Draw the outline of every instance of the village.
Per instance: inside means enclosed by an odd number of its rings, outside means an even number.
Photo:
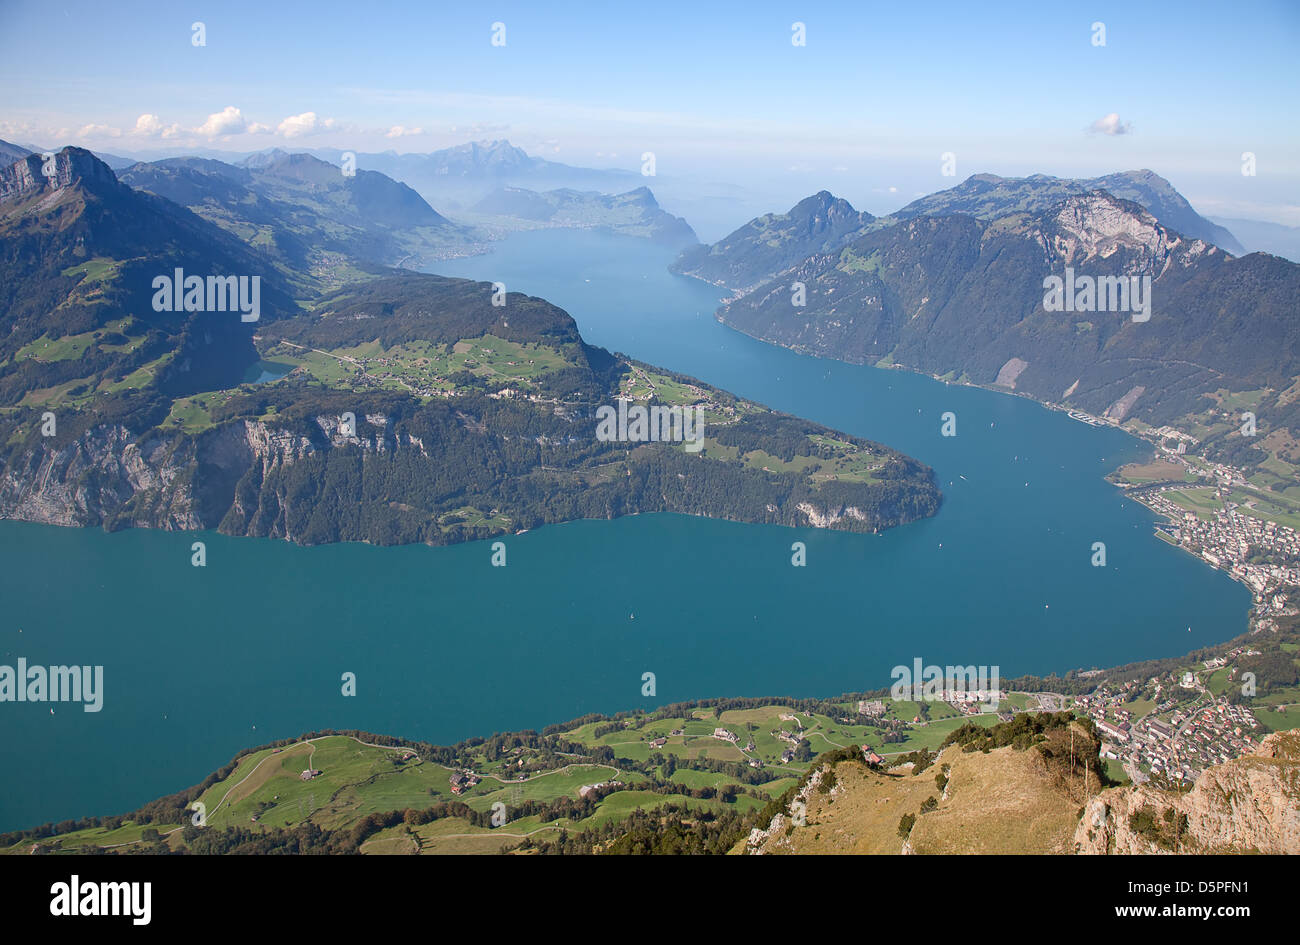
[[[1149,508],[1173,520],[1167,532],[1176,542],[1214,566],[1228,571],[1251,588],[1259,605],[1279,611],[1287,605],[1289,588],[1300,586],[1300,534],[1294,528],[1248,514],[1240,510],[1240,505],[1228,498],[1228,490],[1223,487],[1215,488],[1215,498],[1223,502],[1224,509],[1212,511],[1212,520],[1187,510],[1170,499],[1166,493],[1180,491],[1178,486],[1161,486],[1142,493],[1140,498]]]
[[[1171,781],[1191,783],[1205,769],[1252,752],[1265,732],[1249,706],[1231,703],[1225,696],[1213,694],[1196,672],[1188,670],[1176,680],[1170,675],[1128,681],[1118,686],[1104,686],[1074,701],[1076,711],[1092,720],[1103,739],[1101,757],[1118,761],[1130,779],[1137,783],[1159,774]],[[1228,663],[1237,657],[1259,655],[1257,650],[1237,646],[1226,654],[1203,662],[1204,672],[1212,673],[1226,666],[1229,684],[1238,685],[1236,668]]]

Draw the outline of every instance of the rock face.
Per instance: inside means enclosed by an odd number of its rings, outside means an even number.
[[[89,152],[79,148],[68,147],[51,157],[51,174],[44,174],[46,162],[42,155],[32,154],[0,170],[0,199],[19,198],[43,189],[57,190],[67,187],[80,180],[101,186],[114,186],[118,182],[108,166],[99,161]]]
[[[807,519],[809,525],[819,528],[830,528],[845,518],[864,523],[870,521],[870,517],[854,506],[841,506],[837,507],[829,506],[823,509],[818,508],[809,502],[799,502],[796,507]]]
[[[1278,732],[1266,737],[1257,752],[1206,770],[1186,795],[1164,791],[1148,785],[1107,789],[1088,803],[1074,838],[1076,852],[1084,854],[1231,853],[1300,854],[1300,732]]]
[[[217,527],[238,499],[234,495],[235,483],[251,472],[263,480],[273,470],[322,451],[353,444],[364,453],[383,453],[407,447],[426,455],[422,444],[408,434],[389,434],[383,430],[359,437],[343,434],[340,417],[315,417],[324,441],[249,419],[223,426],[200,436],[153,433],[137,439],[122,426],[97,426],[76,439],[26,451],[0,481],[0,517],[66,526],[143,527],[183,530]],[[374,427],[388,427],[387,417],[369,416],[366,420]]]

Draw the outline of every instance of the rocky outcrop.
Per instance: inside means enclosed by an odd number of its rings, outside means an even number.
[[[1278,732],[1266,737],[1256,752],[1207,769],[1185,795],[1162,790],[1149,784],[1103,790],[1087,804],[1074,838],[1076,852],[1084,854],[1231,853],[1300,854],[1300,732]]]
[[[866,523],[870,521],[870,517],[859,509],[853,506],[818,508],[809,502],[801,502],[796,505],[797,510],[806,518],[809,525],[819,528],[829,528],[846,519]]]
[[[1123,250],[1123,273],[1131,275],[1148,274],[1159,277],[1172,265],[1188,266],[1199,257],[1218,252],[1217,248],[1199,240],[1189,240],[1162,227],[1154,217],[1136,204],[1100,192],[1067,198],[1049,218],[1039,237],[1039,241],[1049,245],[1055,258],[1062,265],[1076,266],[1098,258],[1104,260]],[[995,226],[985,238],[998,231]]]
[[[31,154],[0,170],[0,199],[20,198],[44,189],[58,190],[69,186],[80,179],[103,186],[117,186],[117,179],[109,168],[84,149],[68,147],[46,159],[43,155]]]
[[[197,436],[155,431],[138,438],[121,426],[99,426],[70,441],[51,440],[19,452],[0,477],[0,518],[69,526],[142,527],[182,530],[217,527],[231,505],[235,482],[258,466],[262,475],[324,450],[353,444],[365,453],[385,453],[407,446],[427,455],[422,442],[406,434],[391,432],[389,418],[371,414],[364,418],[370,429],[359,425],[351,435],[339,416],[314,417],[321,432],[319,439],[260,421],[246,420],[228,424]]]

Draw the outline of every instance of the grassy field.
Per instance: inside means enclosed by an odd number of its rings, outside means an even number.
[[[448,344],[414,341],[385,348],[377,340],[360,345],[323,351],[313,350],[287,341],[270,345],[260,352],[264,359],[290,366],[330,387],[346,389],[377,384],[380,388],[428,394],[454,391],[457,386],[451,376],[465,370],[480,378],[506,382],[522,388],[532,387],[536,378],[571,365],[557,349],[533,343],[518,343],[489,335]]]
[[[470,766],[482,780],[457,796],[450,787],[453,770],[404,748],[369,744],[352,736],[332,735],[261,750],[243,756],[229,775],[208,787],[198,796],[208,828],[240,827],[252,830],[291,828],[308,821],[326,829],[346,830],[367,814],[426,809],[441,801],[459,800],[482,815],[503,804],[509,819],[500,829],[477,826],[460,818],[387,828],[366,839],[363,853],[496,852],[530,833],[555,828],[578,830],[620,820],[636,809],[648,810],[669,804],[710,811],[754,811],[781,794],[807,772],[814,756],[831,749],[867,744],[886,755],[936,746],[967,719],[941,703],[929,706],[933,721],[907,729],[905,741],[884,744],[880,728],[860,724],[855,704],[836,706],[837,717],[799,711],[777,702],[754,708],[719,712],[699,708],[688,715],[657,719],[642,715],[587,723],[560,734],[563,739],[615,753],[615,763],[581,761],[558,765],[539,760],[536,749],[521,747],[501,755],[480,755]],[[561,818],[545,822],[535,814],[509,815],[510,810],[534,801],[547,806],[565,797],[576,802],[585,786],[616,781],[624,786],[603,798],[580,821]],[[61,836],[59,849],[139,843],[149,826],[126,823],[112,830],[93,828]],[[648,791],[648,777],[666,785],[679,785],[701,796]],[[759,783],[746,784],[724,770],[712,770],[716,763],[731,763],[733,772],[750,771]],[[178,824],[155,827],[173,845],[183,843]],[[892,708],[910,718],[918,709],[910,703]],[[735,733],[735,742],[713,736],[718,727]],[[973,718],[976,724],[992,724],[993,715]],[[781,758],[802,745],[795,760]]]
[[[1186,489],[1170,490],[1165,493],[1165,497],[1179,507],[1196,514],[1200,519],[1208,521],[1214,520],[1216,512],[1221,512],[1224,508],[1223,502],[1214,496],[1214,488],[1202,488],[1198,489]]]

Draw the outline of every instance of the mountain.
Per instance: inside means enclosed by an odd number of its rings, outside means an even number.
[[[0,403],[9,407],[53,395],[66,404],[95,404],[106,414],[150,409],[137,392],[144,378],[173,393],[236,383],[245,366],[238,361],[255,359],[251,326],[234,313],[155,312],[153,280],[180,268],[189,274],[260,277],[260,317],[268,321],[297,309],[290,283],[265,258],[226,232],[170,201],[132,189],[119,181],[109,167],[83,148],[65,148],[55,156],[52,176],[43,175],[44,158],[36,153],[0,170],[0,360]]]
[[[1293,262],[1300,262],[1300,227],[1287,226],[1270,222],[1231,218],[1222,218],[1214,217],[1214,222],[1230,229],[1239,239],[1248,252],[1265,252],[1286,258]]]
[[[694,232],[686,221],[662,210],[651,191],[646,186],[617,196],[564,189],[541,193],[521,188],[507,187],[496,190],[472,207],[474,213],[490,217],[510,228],[531,228],[535,225],[574,228],[586,228],[646,238],[658,243],[674,246],[699,243]]]
[[[989,220],[968,216],[918,216],[871,232],[839,250],[810,257],[744,297],[724,305],[717,315],[725,323],[756,337],[826,357],[858,363],[890,363],[986,385],[999,384],[1044,400],[1122,419],[1129,415],[1160,424],[1200,408],[1202,395],[1217,391],[1288,390],[1300,373],[1300,324],[1294,316],[1300,293],[1300,266],[1260,253],[1234,259],[1215,246],[1170,230],[1138,204],[1098,192],[1064,198],[1045,211],[1019,211]],[[1065,278],[1067,268],[1088,278],[1151,277],[1149,321],[1138,321],[1128,312],[1046,311],[1045,278]],[[1291,398],[1284,397],[1270,417],[1280,425],[1300,420]],[[806,284],[806,307],[792,305],[791,283]]]
[[[814,254],[832,252],[861,235],[875,219],[871,214],[857,211],[845,200],[822,191],[797,204],[786,214],[768,214],[757,218],[711,246],[700,245],[685,250],[671,268],[675,272],[692,276],[743,293]]]
[[[529,156],[524,150],[510,144],[507,139],[468,143],[429,154],[425,163],[435,174],[452,177],[504,177],[546,168],[551,162]]]
[[[340,168],[306,154],[289,154],[279,150],[255,156],[239,166],[202,158],[177,158],[133,166],[121,174],[121,181],[178,203],[267,252],[286,269],[312,273],[322,278],[341,278],[339,255],[354,263],[416,264],[473,251],[482,246],[478,237],[468,228],[452,223],[427,204],[413,189],[376,172],[360,170],[346,178]]]
[[[1117,173],[1092,179],[1074,180],[1037,175],[1025,178],[1004,178],[989,174],[974,175],[956,187],[920,198],[890,216],[890,222],[924,216],[967,214],[986,221],[1015,212],[1040,213],[1059,203],[1063,197],[1104,190],[1117,197],[1135,202],[1152,214],[1161,224],[1188,237],[1201,239],[1234,254],[1241,254],[1244,250],[1230,232],[1197,214],[1188,201],[1166,180],[1150,170],[1142,169]]]
[[[1170,183],[1147,169],[1119,173],[1089,180],[1070,180],[1041,175],[1024,178],[1004,178],[989,174],[977,174],[955,187],[922,197],[888,216],[876,218],[866,213],[855,213],[848,203],[823,191],[801,202],[787,214],[760,216],[712,246],[687,248],[671,269],[743,293],[772,278],[814,254],[830,252],[865,234],[922,216],[968,215],[986,221],[1016,213],[1039,213],[1050,209],[1067,196],[1088,194],[1100,190],[1137,203],[1170,229],[1237,254],[1243,249],[1230,232],[1200,216]]]
[[[1,140],[0,141],[0,167],[4,167],[31,154],[31,150],[27,148]]]
[[[471,205],[501,187],[548,189],[567,188],[600,192],[623,191],[643,180],[638,172],[584,168],[549,161],[529,154],[504,139],[469,143],[425,154],[386,152],[356,154],[357,166],[383,173],[412,187],[429,201],[449,209],[460,209]],[[343,152],[331,150],[314,153],[336,163]]]
[[[768,410],[694,380],[586,345],[570,315],[542,300],[515,293],[496,299],[493,285],[371,266],[340,290],[323,290],[326,281],[285,270],[272,257],[169,199],[126,185],[88,151],[64,149],[48,179],[36,154],[0,171],[0,497],[0,516],[58,524],[220,530],[228,534],[284,538],[306,544],[340,541],[443,544],[507,534],[553,522],[663,510],[766,523],[872,531],[935,513],[940,500],[931,470],[894,450]],[[281,200],[258,192],[265,174],[320,211],[308,223],[325,228],[333,214],[434,217],[434,212],[398,184],[364,176],[360,185],[340,183],[327,164],[285,159],[258,170],[187,161],[142,170],[183,196],[198,188],[220,209],[256,197],[250,213]],[[192,277],[260,278],[262,317],[252,324],[233,311],[156,311],[155,280],[180,270]],[[601,436],[598,418],[621,399],[666,417],[664,435]],[[282,221],[272,218],[263,231],[275,243]],[[783,472],[763,465],[776,456]]]

